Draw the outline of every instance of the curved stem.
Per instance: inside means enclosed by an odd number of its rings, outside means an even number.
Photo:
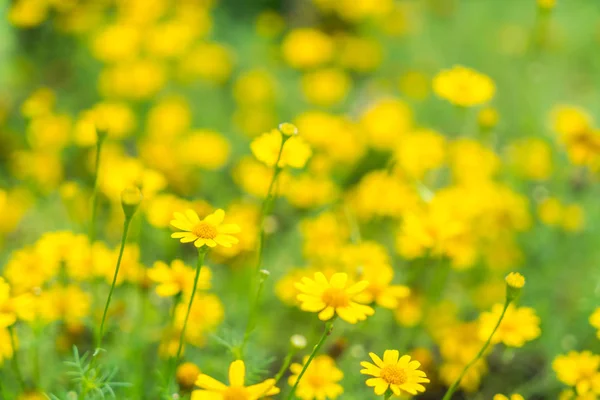
[[[390,399],[393,393],[394,392],[388,391],[384,394],[384,400]]]
[[[13,351],[13,359],[12,357],[13,367],[18,381],[21,388],[21,391],[25,392],[25,383],[21,371],[18,358],[18,353],[16,345],[16,341],[15,339],[16,333],[13,325],[9,327],[9,332],[11,344]]]
[[[307,361],[304,365],[295,383],[287,397],[287,400],[293,400],[295,392],[298,386],[301,379],[308,368],[312,361],[315,357],[327,338],[331,333],[333,326],[334,319],[327,322],[324,332],[316,346],[314,348]]]
[[[97,352],[101,349],[104,333],[104,328],[107,314],[110,304],[118,276],[119,271],[125,246],[130,223],[132,218],[125,218],[122,238],[119,253],[115,270],[111,286],[107,300],[105,305],[101,323],[99,332],[97,340],[96,351]]]
[[[507,298],[504,305],[502,312],[495,326],[490,335],[486,341],[473,360],[472,360],[466,365],[457,379],[450,387],[444,396],[442,400],[451,400],[452,396],[460,384],[461,381],[470,367],[474,365],[482,356],[489,345],[493,336],[500,325],[503,319],[507,309],[511,301]]]

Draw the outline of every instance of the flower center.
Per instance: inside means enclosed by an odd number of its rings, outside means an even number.
[[[407,374],[404,368],[399,367],[396,365],[388,365],[381,369],[380,377],[388,383],[393,384],[399,385],[404,384],[407,380]]]
[[[320,374],[311,374],[306,377],[306,378],[312,388],[320,388],[326,386],[327,381],[326,377]]]
[[[323,302],[330,306],[335,308],[349,306],[349,300],[348,296],[342,289],[330,287],[324,291],[321,297]]]
[[[192,233],[200,238],[205,239],[214,239],[217,235],[217,229],[212,225],[202,221],[195,225],[192,229]]]
[[[222,393],[223,399],[224,400],[247,400],[250,398],[245,388],[241,387],[229,387]]]

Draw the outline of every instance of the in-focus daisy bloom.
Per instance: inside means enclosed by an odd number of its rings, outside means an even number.
[[[298,386],[295,395],[302,400],[325,399],[335,399],[343,393],[343,389],[339,382],[343,377],[342,371],[337,368],[333,359],[327,355],[321,355],[314,358],[306,370]],[[303,364],[295,363],[290,366],[292,374],[289,378],[288,382],[292,387],[296,382],[304,364],[308,361],[309,356],[305,356],[303,360]]]
[[[199,248],[203,246],[214,247],[218,245],[225,247],[230,247],[234,244],[238,244],[238,239],[230,234],[240,233],[239,225],[233,224],[223,224],[225,214],[224,210],[219,209],[201,220],[195,211],[188,209],[184,213],[174,212],[175,219],[171,221],[171,225],[185,232],[176,232],[171,235],[172,238],[180,239],[182,243],[194,242],[194,245]]]
[[[356,297],[366,289],[369,284],[368,281],[363,281],[353,284],[348,285],[348,275],[345,273],[337,273],[333,274],[329,282],[323,273],[317,272],[314,276],[314,280],[304,276],[295,286],[300,292],[297,297],[301,310],[312,312],[319,312],[318,316],[320,320],[325,321],[330,320],[336,314],[342,319],[353,324],[363,320],[374,314],[373,308],[356,302]]]
[[[374,376],[366,381],[367,386],[374,387],[375,394],[382,395],[389,389],[398,397],[404,392],[415,396],[419,392],[425,392],[425,387],[421,384],[431,382],[423,371],[419,370],[421,363],[415,360],[411,361],[411,357],[407,355],[400,357],[398,350],[385,350],[383,360],[373,353],[368,353],[375,364],[366,361],[361,362],[361,366],[365,368],[360,371],[362,374]]]
[[[196,390],[192,392],[191,400],[256,400],[263,397],[277,394],[281,391],[275,385],[275,379],[268,379],[258,384],[245,387],[245,365],[242,360],[238,360],[231,363],[229,369],[229,386],[226,385],[207,375],[201,374],[197,379],[195,384],[203,390]]]
[[[433,88],[436,94],[441,97],[458,106],[467,107],[475,106],[486,103],[492,99],[495,93],[495,84],[491,78],[472,69],[462,66],[456,66],[451,69],[442,71],[435,76],[433,82]]]

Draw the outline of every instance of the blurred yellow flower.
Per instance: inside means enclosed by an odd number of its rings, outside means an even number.
[[[544,140],[533,138],[524,138],[516,141],[511,144],[509,148],[509,155],[510,161],[517,174],[522,178],[541,181],[550,178],[552,171],[552,153],[549,145]]]
[[[73,323],[77,323],[89,315],[91,304],[91,296],[77,285],[57,285],[43,291],[36,302],[39,309],[39,314],[41,319],[48,323],[56,321],[62,321],[68,324]]]
[[[196,381],[201,372],[197,365],[191,362],[185,362],[177,367],[176,375],[176,379],[179,386],[181,390],[185,391],[189,391],[193,389]]]
[[[334,42],[330,37],[318,30],[311,28],[304,28],[291,31],[284,39],[281,47],[283,58],[288,64],[294,68],[312,68],[324,64],[333,58],[334,50]]]
[[[523,396],[519,394],[513,394],[508,397],[504,395],[500,394],[496,394],[495,396],[494,394],[493,400],[525,400]]]
[[[307,368],[296,390],[295,395],[302,400],[327,399],[335,399],[342,395],[343,391],[343,387],[339,384],[343,377],[342,371],[337,368],[334,360],[329,355],[320,355],[315,357]],[[289,385],[293,386],[296,382],[301,371],[304,365],[308,360],[308,356],[304,356],[302,364],[296,363],[291,364],[290,368],[291,374],[288,380]]]
[[[341,102],[346,98],[351,86],[351,79],[343,70],[335,68],[329,68],[307,73],[302,77],[302,90],[307,101],[312,104],[323,107],[329,107],[337,104]]]
[[[300,292],[297,297],[302,310],[310,312],[319,312],[318,316],[320,320],[325,321],[330,320],[336,314],[345,321],[353,324],[363,320],[374,314],[374,310],[370,307],[356,302],[356,297],[368,287],[368,281],[363,281],[353,284],[348,284],[348,275],[344,273],[336,273],[328,280],[322,272],[318,272],[314,274],[314,280],[304,276],[295,286]]]
[[[411,109],[402,101],[394,98],[388,98],[380,100],[369,107],[362,115],[360,120],[360,124],[364,131],[369,144],[374,148],[380,150],[388,150],[393,148],[400,142],[400,138],[410,130],[413,124],[413,118]]]
[[[505,345],[511,347],[522,347],[525,343],[535,339],[540,336],[541,332],[540,327],[540,319],[536,314],[534,309],[527,307],[522,307],[518,308],[511,303],[507,309],[503,319],[491,340],[493,344],[502,342]],[[502,304],[495,304],[492,308],[491,312],[485,312],[480,315],[479,320],[479,334],[482,339],[488,338],[492,332],[501,314],[504,307]]]
[[[196,381],[196,385],[203,390],[193,390],[191,400],[201,400],[209,398],[219,398],[235,400],[257,400],[263,397],[277,394],[281,391],[275,385],[275,379],[268,379],[258,384],[249,386],[245,386],[246,367],[243,360],[238,360],[231,363],[229,369],[229,386],[228,386],[205,374],[201,374]]]
[[[598,330],[597,335],[600,340],[600,307],[599,307],[589,316],[589,321],[592,326]]]
[[[454,66],[453,68],[439,72],[433,79],[433,89],[437,95],[447,100],[453,104],[464,107],[468,107],[480,105],[488,102],[493,98],[496,89],[493,80],[487,76],[467,67],[459,66]]]
[[[283,138],[281,132],[274,128],[271,132],[265,133],[253,140],[250,146],[253,154],[260,161],[269,167],[273,167],[277,161],[280,151]],[[286,140],[283,146],[279,160],[278,167],[283,168],[287,166],[294,168],[303,168],[312,154],[311,148],[301,136],[293,136]]]
[[[224,315],[224,308],[222,303],[217,296],[212,294],[198,293],[194,298],[190,311],[188,323],[185,335],[185,340],[189,343],[197,347],[203,347],[206,342],[206,335],[214,330],[223,321]],[[183,328],[184,323],[189,301],[191,289],[175,308],[174,326],[179,334]],[[176,346],[171,354],[175,355],[177,351]],[[177,336],[177,345],[179,339]]]
[[[169,266],[161,261],[156,261],[152,267],[146,272],[150,280],[157,283],[156,292],[159,296],[164,297],[174,296],[181,293],[190,294],[193,287],[195,273],[195,269],[184,264],[182,260],[174,259]],[[202,266],[199,276],[197,290],[203,290],[210,289],[211,271],[207,266]]]
[[[575,388],[577,394],[580,395],[590,394],[594,392],[599,393],[596,389],[600,389],[597,383],[600,379],[600,355],[596,355],[588,351],[578,352],[572,351],[565,355],[560,355],[556,356],[552,363],[552,367],[556,374],[558,380],[571,387]]]
[[[185,243],[194,242],[194,245],[199,248],[203,246],[214,247],[218,245],[229,247],[238,243],[239,240],[230,234],[235,234],[240,232],[239,226],[235,224],[223,224],[225,213],[221,208],[201,220],[195,211],[189,209],[183,214],[179,212],[174,213],[174,219],[170,222],[173,227],[180,229],[185,232],[176,232],[171,235],[172,238],[180,239],[181,243]]]
[[[363,368],[360,372],[363,374],[373,376],[366,381],[367,386],[374,387],[375,394],[379,396],[384,395],[389,388],[396,396],[406,393],[412,395],[416,395],[420,392],[425,392],[425,387],[421,384],[431,382],[423,371],[419,370],[421,363],[415,360],[411,361],[411,357],[407,355],[400,356],[398,350],[386,350],[383,356],[383,360],[374,353],[368,353],[375,364],[364,361],[360,363]]]

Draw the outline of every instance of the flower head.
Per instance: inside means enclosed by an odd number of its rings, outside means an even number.
[[[278,394],[280,390],[275,385],[275,379],[268,379],[258,384],[245,387],[245,365],[242,360],[238,360],[231,363],[229,369],[229,386],[226,385],[207,375],[203,374],[199,375],[195,384],[204,390],[193,390],[191,400],[197,400],[216,399],[223,400],[256,400],[263,397]]]
[[[569,386],[574,387],[578,395],[583,395],[591,391],[592,387],[600,389],[600,355],[593,354],[589,351],[580,352],[572,351],[567,354],[557,356],[552,363],[552,367],[556,374],[558,380]]]
[[[456,66],[451,69],[442,71],[436,75],[433,81],[433,88],[437,95],[456,105],[464,107],[469,107],[479,105],[487,102],[492,99],[495,93],[495,85],[492,79],[487,76],[467,67],[460,66]]]
[[[505,280],[508,286],[515,289],[522,289],[525,284],[525,279],[520,273],[516,272],[511,272],[506,276]]]
[[[519,394],[513,394],[508,397],[504,395],[500,394],[496,394],[495,396],[494,394],[493,400],[524,400],[523,396]]]
[[[527,307],[516,308],[513,304],[510,304],[507,309],[502,321],[492,338],[491,343],[497,343],[501,342],[510,347],[521,347],[527,342],[535,339],[540,336],[541,332],[540,327],[540,319],[536,314],[534,309]],[[492,312],[486,312],[482,313],[479,319],[480,326],[479,330],[480,338],[484,339],[489,337],[493,330],[502,312],[503,308],[503,304],[495,304],[492,308]]]
[[[324,399],[335,399],[343,393],[343,389],[339,382],[343,377],[342,371],[337,368],[333,359],[327,355],[321,355],[314,358],[306,370],[296,390],[296,396],[303,400]],[[302,369],[303,365],[294,362],[290,367],[292,374],[289,378],[289,384],[294,386]],[[303,360],[304,365],[309,360],[307,355]]]
[[[225,247],[230,247],[234,244],[238,244],[238,239],[230,235],[240,232],[239,226],[235,224],[223,224],[225,213],[221,208],[201,220],[195,211],[188,209],[184,214],[178,212],[174,213],[174,220],[171,221],[171,225],[183,231],[184,232],[176,232],[171,235],[172,238],[180,239],[182,243],[194,242],[194,245],[199,248],[203,246],[214,247],[218,245]]]
[[[287,166],[294,168],[303,168],[312,154],[312,150],[306,141],[301,136],[293,136],[287,137],[280,155],[279,155],[281,148],[283,138],[282,134],[279,130],[275,129],[265,133],[253,140],[250,146],[253,153],[258,160],[270,167],[274,167],[279,157],[278,167],[283,168]]]
[[[314,280],[307,277],[301,278],[303,279],[294,286],[301,292],[297,297],[301,310],[312,312],[319,312],[319,319],[323,321],[330,320],[336,314],[342,319],[350,323],[355,323],[366,319],[366,317],[374,314],[374,310],[370,307],[356,302],[356,297],[368,287],[368,281],[361,281],[357,283],[349,285],[347,273],[334,273],[329,281],[322,272],[317,272],[314,276]]]
[[[170,267],[162,261],[158,261],[149,269],[147,273],[150,280],[158,284],[156,288],[156,293],[162,297],[169,297],[184,292],[187,294],[192,291],[194,278],[195,274],[195,270],[189,266],[185,265],[183,261],[177,259],[172,261]],[[210,288],[211,271],[207,266],[203,266],[200,273],[198,284],[198,290],[205,290]]]
[[[382,361],[375,353],[368,353],[375,364],[365,361],[360,363],[363,368],[361,374],[374,376],[366,381],[367,386],[374,387],[374,391],[376,395],[383,395],[389,388],[395,395],[399,396],[404,392],[415,396],[418,392],[425,392],[425,387],[421,384],[431,382],[426,376],[425,372],[418,369],[421,364],[417,360],[412,361],[410,356],[404,355],[400,358],[398,350],[385,350]]]
[[[196,380],[200,374],[200,370],[197,365],[191,362],[185,362],[178,366],[176,373],[176,378],[180,388],[186,391],[192,389],[194,385]]]

